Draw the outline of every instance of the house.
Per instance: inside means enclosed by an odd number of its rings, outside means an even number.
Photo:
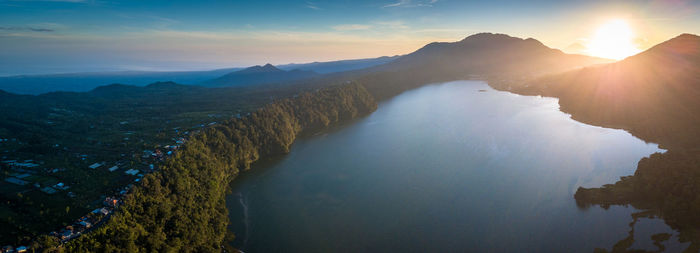
[[[94,169],[95,169],[102,166],[102,164],[100,163],[95,163],[91,165],[90,164],[89,168]]]
[[[70,188],[70,187],[61,182],[60,182],[55,185],[52,187],[58,190],[66,190]]]
[[[79,222],[80,225],[86,228],[89,228],[93,225],[89,222],[85,221],[83,221]]]
[[[104,208],[98,208],[94,210],[93,209],[92,213],[97,214],[103,213],[103,211],[102,213],[103,209],[107,210]]]
[[[21,163],[19,162],[15,162],[11,164],[9,165],[11,165],[19,167],[32,168],[37,167],[40,165],[30,162],[25,162]],[[31,161],[30,159],[29,161]]]
[[[31,176],[31,174],[25,173],[20,175],[15,176],[16,178],[23,179],[27,177]]]
[[[71,230],[63,230],[63,231],[59,233],[61,239],[63,240],[70,239],[72,237],[73,233],[73,231]]]
[[[134,169],[130,169],[126,171],[125,174],[131,175],[133,176],[139,173],[139,170]]]
[[[12,177],[8,177],[10,178],[6,178],[5,181],[11,183],[23,186],[27,184],[28,184],[28,182],[23,180]]]
[[[113,207],[117,206],[118,202],[118,199],[110,197],[108,197],[102,202],[107,206],[109,206]]]
[[[47,186],[47,187],[42,188],[40,189],[41,191],[46,193],[48,194],[52,194],[56,193],[56,190],[53,188]]]
[[[110,212],[108,209],[103,207],[104,208],[100,208],[99,210],[99,214],[100,213],[104,215],[108,215]]]
[[[115,171],[115,170],[119,169],[119,167],[115,165],[115,166],[109,168],[108,170],[111,172]]]
[[[14,250],[14,248],[12,246],[8,245],[3,247],[2,246],[2,250],[0,252],[6,253],[7,252],[13,252]]]

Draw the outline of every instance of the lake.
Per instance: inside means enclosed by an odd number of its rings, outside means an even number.
[[[462,252],[591,252],[597,247],[609,249],[629,234],[634,208],[614,206],[606,210],[596,206],[586,209],[578,208],[573,197],[577,187],[596,187],[617,181],[619,177],[633,174],[639,159],[661,150],[656,144],[646,143],[621,130],[596,127],[577,122],[558,109],[557,99],[517,95],[493,90],[486,83],[478,81],[456,81],[430,85],[408,91],[380,104],[377,112],[346,125],[297,140],[289,154],[257,163],[252,170],[244,173],[232,183],[233,193],[227,197],[232,229],[237,236],[232,245],[246,252]],[[677,234],[658,219],[641,219],[635,226],[635,249],[656,249],[649,238],[653,233],[666,232],[674,235],[666,244],[668,250],[679,249]]]

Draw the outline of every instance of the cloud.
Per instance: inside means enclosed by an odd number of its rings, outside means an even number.
[[[363,30],[367,30],[373,27],[369,25],[355,24],[343,24],[345,25],[341,25],[333,26],[332,28],[337,31],[348,31]]]
[[[87,0],[12,0],[10,1],[23,2],[63,2],[76,3],[80,3],[87,2]]]
[[[411,7],[432,7],[433,5],[434,4],[438,2],[438,0],[420,0],[416,1],[412,0],[399,0],[398,2],[387,4],[382,7],[383,8],[402,7],[406,8]]]
[[[44,32],[52,32],[56,31],[54,29],[37,27],[0,27],[0,31],[25,31]]]
[[[43,28],[31,28],[30,26],[29,30],[37,32],[51,32],[55,31],[53,29]]]
[[[397,7],[408,4],[409,2],[410,4],[410,0],[399,0],[398,2],[390,4],[384,5],[383,8],[393,7]]]
[[[91,1],[87,0],[11,0],[9,1],[16,2],[57,2],[74,3],[87,3]]]
[[[316,3],[310,2],[306,2],[306,3],[305,7],[313,10],[320,10],[322,9],[315,4]]]
[[[392,29],[394,30],[399,29],[407,29],[410,27],[403,21],[399,20],[396,20],[392,21],[378,21],[372,22],[375,24],[383,28]]]
[[[380,32],[391,30],[405,30],[410,28],[404,21],[400,20],[381,20],[377,21],[373,21],[367,24],[343,24],[330,27],[334,30],[340,32],[347,31],[373,30]]]

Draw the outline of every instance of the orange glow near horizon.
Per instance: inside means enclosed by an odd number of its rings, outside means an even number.
[[[599,27],[592,39],[591,39],[587,45],[587,54],[598,57],[619,60],[638,53],[642,51],[635,43],[635,35],[633,30],[625,20],[617,19],[607,22]]]

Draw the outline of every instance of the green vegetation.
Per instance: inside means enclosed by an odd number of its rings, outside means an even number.
[[[638,209],[647,210],[647,216],[662,218],[672,228],[680,232],[680,241],[691,243],[685,252],[696,252],[700,250],[700,190],[700,152],[684,150],[671,150],[663,154],[657,153],[641,160],[634,175],[625,177],[614,184],[605,185],[600,188],[579,188],[574,196],[580,208],[587,208],[592,205],[599,205],[606,209],[611,205],[631,205]],[[617,243],[611,252],[627,252],[632,243],[626,244]],[[633,236],[622,240],[633,240]],[[631,226],[631,233],[633,233],[633,226]]]
[[[120,85],[105,86],[86,93],[52,93],[36,97],[11,95],[0,91],[0,131],[0,137],[18,140],[0,143],[0,153],[18,160],[33,159],[39,161],[42,168],[66,167],[65,172],[49,175],[39,172],[30,180],[50,184],[60,180],[76,187],[77,198],[54,198],[30,189],[2,182],[0,213],[11,219],[0,220],[0,226],[12,228],[0,232],[0,237],[9,241],[26,241],[27,235],[36,235],[39,228],[57,226],[106,192],[133,179],[85,170],[86,165],[94,162],[122,160],[131,167],[146,166],[138,157],[146,149],[157,147],[189,132],[189,142],[154,173],[147,175],[125,198],[119,210],[104,226],[59,248],[51,248],[58,243],[49,237],[39,237],[31,248],[51,251],[204,252],[220,251],[228,222],[223,201],[229,182],[262,156],[285,153],[298,135],[365,114],[375,109],[374,99],[383,100],[409,89],[430,83],[472,78],[487,79],[494,88],[523,94],[559,97],[562,111],[571,113],[573,118],[589,124],[625,129],[644,140],[656,142],[670,151],[641,160],[637,172],[615,184],[595,189],[578,189],[575,198],[581,207],[631,204],[647,211],[632,217],[661,217],[672,227],[680,231],[682,240],[692,242],[689,251],[700,249],[700,222],[697,214],[700,210],[700,131],[700,85],[700,48],[697,36],[685,35],[621,62],[538,78],[532,78],[604,61],[590,57],[567,55],[531,39],[525,40],[497,34],[477,34],[455,43],[434,43],[390,63],[368,69],[330,75],[307,81],[277,86],[214,89],[158,83],[142,88]],[[634,237],[627,237],[614,246],[613,252],[628,251]],[[290,98],[303,89],[311,90],[346,81],[350,84],[322,89]],[[657,234],[652,239],[659,246],[669,235]],[[14,172],[1,175],[3,179],[16,176]],[[85,162],[77,154],[89,154]],[[49,204],[48,211],[37,204]],[[27,210],[40,210],[38,215]]]
[[[298,135],[313,132],[331,125],[367,114],[375,110],[377,105],[373,98],[362,85],[353,83],[305,93],[293,98],[283,99],[267,105],[248,116],[239,119],[235,118],[207,128],[192,136],[180,151],[162,165],[160,170],[144,177],[141,184],[133,189],[126,197],[121,207],[106,224],[92,232],[68,243],[62,248],[50,248],[55,242],[42,238],[33,245],[35,249],[43,248],[49,251],[92,252],[220,252],[227,232],[228,219],[224,199],[230,183],[241,170],[249,168],[251,163],[263,156],[285,153]]]
[[[71,224],[74,220],[99,207],[105,197],[117,194],[139,177],[123,173],[129,169],[150,171],[150,164],[158,165],[160,161],[149,154],[157,149],[164,150],[166,145],[179,145],[175,141],[192,134],[215,122],[220,122],[249,113],[279,98],[290,97],[302,91],[319,88],[311,85],[267,86],[257,86],[253,88],[205,88],[165,82],[142,87],[123,85],[104,86],[86,93],[63,92],[32,96],[17,95],[0,92],[0,153],[1,161],[31,161],[36,167],[13,166],[0,161],[0,226],[7,228],[0,231],[0,245],[24,245],[37,236],[54,231]],[[5,180],[26,174],[26,185],[19,185]],[[70,187],[65,190],[56,190],[53,186],[60,182]],[[96,170],[88,167],[95,163],[105,163]],[[120,168],[112,173],[107,169],[116,165]]]

